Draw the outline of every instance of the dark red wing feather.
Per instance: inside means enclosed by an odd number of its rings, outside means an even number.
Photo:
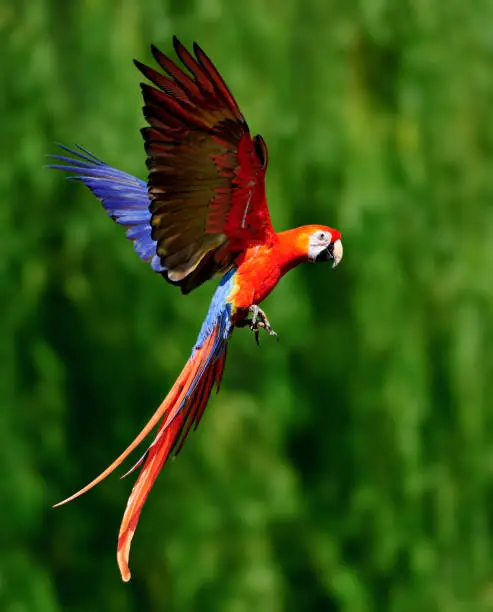
[[[143,129],[149,172],[149,192],[151,197],[152,237],[158,243],[157,252],[166,271],[164,275],[172,282],[188,292],[209,278],[227,270],[240,252],[251,245],[272,240],[274,235],[265,198],[265,173],[267,165],[267,153],[262,137],[252,138],[242,114],[226,84],[210,60],[198,45],[194,45],[195,58],[175,37],[174,44],[177,55],[189,74],[156,48],[152,47],[153,55],[165,74],[137,62],[137,67],[154,86],[143,84],[144,114],[150,127]]]
[[[244,123],[245,122],[241,112],[237,104],[222,77],[210,60],[197,43],[194,43],[194,52],[201,66],[206,72],[209,77],[212,84],[217,93],[226,103],[236,117]]]

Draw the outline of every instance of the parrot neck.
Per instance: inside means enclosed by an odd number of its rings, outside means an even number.
[[[281,268],[282,276],[289,271],[300,264],[308,261],[307,250],[300,232],[300,228],[295,228],[277,234],[278,241],[275,247],[276,254],[278,258],[278,262]]]

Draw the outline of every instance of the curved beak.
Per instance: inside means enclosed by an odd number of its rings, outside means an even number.
[[[333,243],[333,263],[332,268],[334,268],[339,264],[343,257],[343,247],[340,238]]]
[[[342,259],[343,255],[343,247],[340,238],[334,242],[330,244],[325,248],[321,251],[320,251],[315,260],[317,262],[324,262],[333,261],[332,269],[334,268],[339,264]]]

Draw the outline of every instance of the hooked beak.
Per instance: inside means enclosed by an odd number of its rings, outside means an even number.
[[[334,242],[332,246],[333,248],[333,263],[332,268],[334,268],[339,264],[343,257],[343,250],[342,241],[339,239]]]
[[[323,262],[333,260],[332,268],[334,268],[339,264],[342,259],[343,255],[343,247],[340,238],[334,242],[330,244],[327,248],[320,252],[316,258],[315,262]]]

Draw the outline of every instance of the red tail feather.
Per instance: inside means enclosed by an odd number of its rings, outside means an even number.
[[[121,525],[118,542],[117,558],[123,581],[128,581],[130,577],[128,562],[131,541],[136,528],[143,505],[162,467],[172,452],[178,453],[192,425],[197,425],[204,411],[214,383],[219,388],[225,364],[226,350],[226,338],[219,337],[222,332],[221,325],[216,325],[201,347],[196,348],[169,393],[145,427],[123,453],[104,471],[87,485],[71,496],[55,505],[60,506],[78,497],[92,488],[114,471],[124,460],[144,439],[161,419],[161,424],[154,440],[144,455],[125,475],[129,474],[143,463],[144,464],[130,495]]]
[[[117,552],[118,563],[123,580],[128,581],[131,576],[128,563],[131,542],[145,501],[161,469],[172,452],[178,453],[193,423],[197,424],[205,408],[214,384],[220,382],[225,362],[225,346],[222,347],[220,355],[210,357],[217,337],[218,328],[208,338],[202,347],[196,351],[183,371],[184,377],[180,384],[181,394],[168,404],[165,416],[156,436],[147,453],[143,467],[130,495],[120,528]],[[195,381],[195,387],[191,392],[191,386]]]

